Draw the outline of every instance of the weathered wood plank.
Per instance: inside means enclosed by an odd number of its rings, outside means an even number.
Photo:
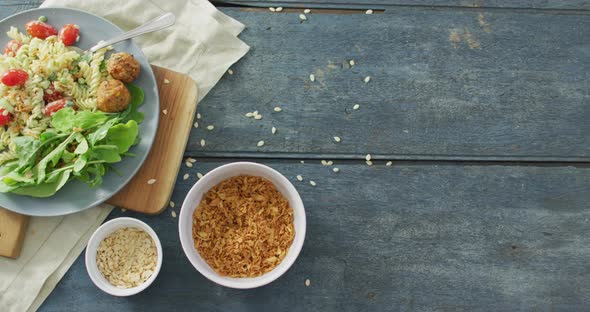
[[[185,258],[178,240],[177,223],[168,210],[156,218],[117,210],[110,217],[132,216],[148,222],[159,235],[163,245],[164,261],[160,275],[153,285],[143,293],[129,298],[118,298],[107,295],[95,288],[86,273],[81,255],[39,311],[171,310],[220,311],[426,311],[532,311],[585,310],[590,304],[590,267],[587,262],[590,255],[590,212],[587,208],[590,197],[590,168],[556,167],[466,166],[402,163],[387,167],[380,163],[370,167],[351,162],[335,163],[342,171],[334,174],[330,168],[308,161],[302,165],[297,162],[269,161],[269,165],[279,170],[292,180],[302,197],[306,208],[308,225],[307,239],[300,257],[287,274],[268,286],[246,292],[217,286],[200,275]],[[215,161],[199,160],[193,168],[184,167],[179,174],[190,173],[192,177],[184,182],[181,177],[173,196],[177,212],[198,171],[204,173],[222,163]],[[295,182],[296,174],[302,174],[306,182]],[[317,181],[317,187],[309,186],[309,179]],[[312,286],[305,288],[304,281],[309,278]]]
[[[252,6],[267,7],[275,7],[320,8],[347,9],[373,9],[394,10],[399,6],[452,7],[479,8],[527,9],[547,9],[570,10],[590,10],[590,1],[584,0],[570,0],[566,1],[558,0],[522,0],[518,1],[508,0],[343,0],[321,0],[305,1],[297,0],[223,0],[214,2],[220,4],[227,3]]]
[[[254,49],[233,68],[235,75],[226,76],[203,102],[201,128],[192,134],[186,153],[207,156],[318,157],[357,158],[367,153],[395,159],[449,159],[543,161],[590,161],[590,125],[586,122],[590,116],[588,74],[590,70],[590,56],[587,52],[590,41],[590,26],[586,16],[520,13],[501,11],[430,10],[423,8],[403,8],[390,14],[368,15],[311,14],[305,23],[300,23],[297,14],[279,14],[243,12],[226,7],[225,11],[250,27],[241,36]],[[248,119],[243,114],[258,109],[265,117],[259,121]],[[308,81],[310,72],[318,76],[315,84]],[[346,63],[350,58],[356,61],[354,68],[347,68]],[[274,114],[272,107],[279,105],[284,112]],[[208,123],[216,126],[212,132],[203,130]],[[367,74],[373,77],[367,85],[361,81]],[[269,134],[272,125],[279,129],[276,135]],[[341,136],[342,142],[338,144],[333,141],[332,136]],[[266,142],[261,149],[255,145],[260,139]],[[359,110],[351,110],[355,103],[362,105]],[[200,147],[200,139],[205,139],[206,147]]]
[[[590,69],[590,24],[587,16],[496,12],[435,11],[412,8],[389,14],[369,15],[310,14],[306,22],[301,23],[297,14],[254,13],[228,9],[223,10],[249,26],[240,37],[254,48],[233,69],[234,75],[226,75],[200,105],[201,127],[192,133],[186,153],[214,156],[267,154],[271,157],[322,154],[345,158],[371,153],[399,159],[472,159],[589,161],[590,157],[590,91],[588,81]],[[243,115],[257,109],[264,117],[258,121]],[[357,64],[350,69],[346,62],[353,58]],[[272,111],[275,105],[284,108],[279,114]],[[332,136],[341,136],[342,143],[334,143]],[[209,124],[216,126],[212,132],[203,129]],[[278,128],[277,134],[270,135],[272,125]],[[266,141],[261,149],[255,144],[260,140]],[[311,73],[316,75],[315,83],[308,80]],[[206,139],[206,147],[199,146],[200,139]],[[362,81],[367,75],[372,77],[368,84]],[[360,104],[360,110],[352,110],[354,103]]]

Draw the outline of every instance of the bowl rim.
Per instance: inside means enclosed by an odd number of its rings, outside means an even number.
[[[128,217],[120,217],[108,221],[104,223],[94,231],[87,244],[85,254],[85,264],[87,272],[90,278],[95,285],[104,292],[114,296],[123,297],[137,294],[144,290],[152,284],[157,277],[161,269],[163,258],[162,248],[160,240],[158,236],[152,228],[147,224],[139,219]],[[157,262],[156,267],[151,276],[143,284],[131,288],[123,289],[118,288],[108,282],[104,277],[100,278],[99,275],[102,275],[96,264],[96,248],[90,248],[93,243],[97,242],[96,247],[100,243],[99,236],[101,241],[109,234],[122,227],[134,227],[139,228],[147,232],[155,243],[157,251]],[[114,228],[110,230],[106,228],[114,226]],[[92,257],[95,259],[92,263]]]
[[[227,287],[237,289],[248,289],[260,287],[269,284],[277,279],[290,269],[297,259],[302,249],[305,240],[306,232],[306,215],[304,206],[300,195],[294,185],[282,174],[276,170],[268,166],[253,162],[233,162],[215,168],[207,173],[193,185],[185,197],[182,206],[179,217],[178,228],[182,248],[189,261],[195,269],[212,282]],[[189,254],[201,259],[202,258],[194,246],[193,236],[187,237],[183,234],[183,220],[189,217],[192,221],[192,214],[197,207],[191,208],[192,203],[187,203],[187,199],[194,196],[199,192],[204,193],[210,189],[203,190],[203,186],[210,180],[214,178],[221,172],[230,169],[244,166],[261,170],[270,173],[286,187],[289,194],[283,194],[290,202],[294,211],[294,224],[297,209],[304,218],[298,219],[300,226],[300,230],[296,229],[296,235],[285,258],[272,270],[260,276],[253,278],[233,278],[217,274],[209,267],[213,273],[206,270],[200,264],[193,260]],[[233,280],[239,280],[243,281],[246,279],[251,279],[245,283],[243,282],[238,283]],[[240,175],[240,173],[229,175],[227,178]],[[190,222],[191,232],[192,234],[192,222]],[[292,253],[293,257],[289,257],[289,253]]]

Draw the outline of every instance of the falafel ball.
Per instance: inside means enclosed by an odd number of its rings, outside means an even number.
[[[120,80],[114,79],[107,79],[100,84],[97,93],[97,103],[98,109],[104,112],[110,113],[119,112],[125,110],[128,106],[131,100],[131,96],[126,86]]]
[[[118,79],[126,83],[130,83],[139,75],[140,71],[140,63],[131,55],[127,53],[123,52],[112,54],[107,63],[107,71],[113,78]]]

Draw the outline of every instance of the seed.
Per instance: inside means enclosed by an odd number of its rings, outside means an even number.
[[[402,131],[405,133],[409,133],[409,130],[405,129]]]
[[[190,163],[195,163],[197,160],[193,158],[189,157],[188,159],[187,157],[187,161],[192,162]]]
[[[230,75],[234,75],[232,74],[234,73],[232,69],[228,69],[227,73]]]
[[[392,165],[392,161],[388,161],[386,164],[386,166],[391,166]]]
[[[259,114],[259,113],[256,109],[252,114],[255,116]]]
[[[254,119],[259,120],[263,118],[262,115],[256,115],[254,118]]]
[[[199,179],[203,178],[203,174],[199,172],[196,173],[198,174],[196,174]]]
[[[175,217],[176,219],[177,215],[175,211],[171,211],[171,215],[174,219]]]
[[[370,76],[366,76],[364,79],[364,82],[367,83],[371,80],[371,77]]]
[[[305,14],[308,14],[312,11],[310,9],[306,9],[303,11]]]
[[[207,142],[203,139],[201,139],[200,142],[201,147],[204,147],[206,143]]]
[[[276,127],[272,127],[271,131],[273,135],[274,134],[275,134],[277,130]]]
[[[310,282],[311,283],[309,279],[306,279],[305,282],[305,286],[308,287],[310,286]]]
[[[339,143],[340,141],[341,143],[341,138],[337,136],[334,136],[333,138],[335,142]]]
[[[249,118],[250,118],[254,116],[255,115],[251,112],[249,112],[244,115]]]
[[[310,185],[314,186],[315,187],[317,185],[315,181],[310,181]]]
[[[190,162],[188,160],[187,162],[186,160],[185,165],[190,168],[191,167],[194,165]]]
[[[280,12],[284,9],[281,7],[277,7],[276,10],[276,12]]]
[[[280,112],[283,110],[281,108],[277,106],[278,107],[274,107],[274,111],[276,112]]]
[[[326,165],[327,163],[327,166],[329,166],[333,165],[333,161],[327,161]]]
[[[301,175],[297,175],[296,177],[298,181],[303,181],[303,177]]]
[[[304,160],[300,160],[300,163],[303,164],[306,162]]]
[[[197,119],[201,119],[201,114],[199,113],[197,113],[197,117],[196,115]]]
[[[321,160],[321,164],[325,166],[327,166],[327,161],[325,160]]]
[[[147,182],[147,184],[151,185],[155,183],[156,181],[156,179],[149,179]]]
[[[193,126],[195,127],[193,128],[198,128],[199,125],[198,122],[194,122]]]
[[[300,20],[304,21],[307,20],[307,19],[306,15],[302,14],[299,15]]]
[[[171,208],[174,208],[175,207],[175,203],[172,201],[171,200],[169,204]]]
[[[355,65],[355,61],[353,60],[349,60],[349,64],[350,66],[354,66]]]
[[[209,125],[208,127],[207,125],[207,130],[211,131],[212,129],[213,131],[214,127],[213,125]]]
[[[315,75],[314,74],[310,74],[309,77],[310,81],[314,82],[315,80]]]
[[[276,9],[273,7],[269,7],[269,10],[272,12],[276,12]]]
[[[360,106],[359,104],[355,104],[353,107],[353,110],[357,110],[361,107]]]
[[[264,141],[262,140],[257,143],[257,147],[262,147],[264,145]]]
[[[167,109],[163,109],[165,110],[162,110],[162,113],[165,115],[167,115],[167,111],[168,113]]]
[[[183,180],[187,180],[189,178],[189,174],[187,173],[183,175]]]
[[[373,14],[373,10],[370,9],[365,12],[367,14]]]
[[[373,163],[371,162],[373,161],[367,160],[366,163],[368,166],[372,166]]]
[[[368,153],[365,157],[366,160],[369,161],[371,160],[372,156],[369,154]]]
[[[341,170],[339,168],[335,167],[334,169],[333,167],[333,172],[337,173]]]
[[[167,84],[171,83],[170,82],[168,79],[164,79],[164,83]]]

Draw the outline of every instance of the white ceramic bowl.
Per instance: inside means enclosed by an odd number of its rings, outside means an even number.
[[[134,218],[120,217],[109,221],[100,226],[91,237],[88,243],[86,250],[85,259],[87,271],[91,279],[97,287],[105,292],[114,296],[130,296],[139,293],[148,287],[156,278],[161,268],[163,257],[161,244],[159,238],[150,226],[143,222]],[[127,227],[139,228],[147,232],[151,237],[156,245],[157,253],[157,264],[153,273],[147,281],[140,285],[132,288],[124,289],[118,288],[109,283],[100,272],[97,266],[96,259],[96,252],[101,241],[114,231]]]
[[[208,279],[216,283],[227,287],[241,289],[256,288],[267,284],[275,280],[285,273],[295,261],[301,250],[304,242],[306,231],[306,216],[302,201],[297,191],[290,181],[276,170],[264,165],[248,162],[237,162],[221,166],[211,171],[201,178],[190,190],[183,203],[179,218],[179,235],[184,252],[193,266]],[[294,219],[295,235],[294,240],[287,254],[281,263],[271,271],[254,278],[234,278],[220,275],[213,270],[200,255],[194,246],[194,241],[192,235],[192,223],[193,213],[200,202],[204,193],[219,183],[231,177],[239,175],[249,175],[262,177],[272,182],[288,201],[294,212]]]

